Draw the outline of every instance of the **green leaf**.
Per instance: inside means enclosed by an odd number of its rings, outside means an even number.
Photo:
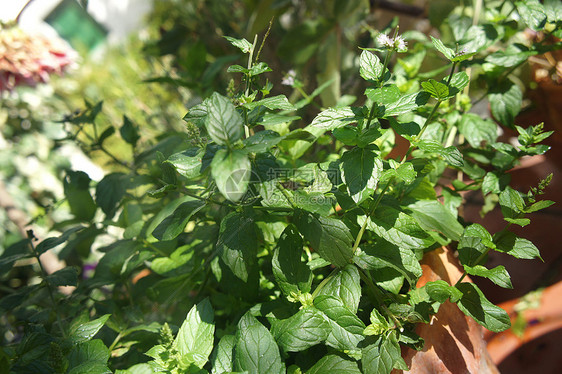
[[[98,362],[84,362],[79,365],[74,367],[67,372],[67,374],[112,374],[111,370],[106,366],[108,365]]]
[[[286,296],[294,297],[300,293],[310,293],[313,276],[308,266],[302,261],[301,257],[303,253],[303,240],[293,225],[290,225],[285,228],[278,241],[277,246],[274,251],[272,262],[272,268],[274,276],[281,289]]]
[[[181,327],[174,342],[174,346],[178,351],[181,358],[181,362],[187,367],[191,362],[200,368],[207,362],[213,348],[214,334],[215,329],[214,322],[214,313],[208,297],[198,304],[192,307]]]
[[[342,127],[348,124],[356,122],[359,120],[354,112],[351,107],[342,107],[338,108],[330,108],[323,111],[316,116],[313,120],[310,126],[313,128],[315,128],[332,131],[337,128]]]
[[[526,218],[505,218],[503,219],[509,223],[518,225],[522,227],[527,226],[529,223],[530,225],[530,219]]]
[[[184,121],[192,123],[199,127],[205,126],[204,125],[208,114],[207,103],[209,99],[206,99],[201,103],[190,108],[183,118]]]
[[[247,74],[251,77],[256,76],[262,74],[262,73],[272,71],[272,70],[267,64],[263,62],[259,62],[259,63],[252,65],[252,66]]]
[[[546,200],[541,200],[532,204],[532,205],[525,209],[525,213],[532,213],[549,207],[555,203],[554,201]]]
[[[382,159],[378,158],[374,150],[376,146],[372,145],[364,148],[355,147],[351,150],[344,153],[341,159],[342,162],[343,178],[352,199],[358,204],[370,197],[375,191],[380,178],[383,167]]]
[[[482,191],[484,195],[491,193],[500,194],[501,190],[505,188],[506,184],[509,183],[509,176],[505,174],[496,172],[488,172],[484,177],[482,183]]]
[[[488,248],[496,248],[491,235],[481,224],[472,224],[464,229],[463,236],[470,237],[479,238],[483,245],[484,245]]]
[[[427,292],[431,299],[436,301],[440,303],[444,303],[448,298],[452,302],[456,302],[462,297],[462,293],[456,288],[450,285],[446,282],[442,280],[438,280],[436,281],[428,282],[425,286]]]
[[[480,116],[472,113],[467,113],[463,115],[459,125],[459,131],[466,139],[473,148],[480,148],[482,143],[492,144],[496,142],[498,135],[497,125],[491,121],[482,119]]]
[[[562,4],[560,1],[556,0],[545,0],[544,3],[544,7],[548,20],[548,22],[555,23],[559,21],[562,21]]]
[[[333,296],[325,295],[319,295],[314,300],[314,306],[324,314],[331,326],[331,330],[326,342],[327,345],[342,351],[349,351],[353,352],[358,350],[358,344],[363,338],[363,333],[365,326],[361,320],[350,310],[346,307],[341,299]]]
[[[337,274],[333,275],[318,293],[318,296],[322,295],[333,296],[340,298],[348,309],[354,313],[357,312],[361,295],[361,289],[359,273],[355,265],[350,264],[340,270]]]
[[[417,176],[417,172],[414,169],[413,163],[407,162],[399,165],[395,170],[394,176],[400,181],[402,181],[407,184],[412,184]],[[389,160],[390,164],[395,164],[394,160]],[[396,165],[392,165],[393,169]]]
[[[230,212],[221,222],[220,227],[219,238],[217,244],[217,250],[225,264],[231,269],[236,276],[246,282],[251,268],[254,264],[257,256],[257,240],[255,230],[255,225],[252,219],[237,212]]]
[[[115,128],[111,126],[107,128],[101,133],[101,134],[98,139],[97,144],[102,145],[106,139],[113,135],[115,132]]]
[[[419,107],[425,105],[429,99],[429,95],[425,92],[419,92],[402,96],[394,102],[386,105],[384,115],[385,118],[392,116],[396,116],[404,113],[408,113],[413,111]]]
[[[129,144],[134,147],[140,138],[138,131],[138,129],[127,116],[123,116],[123,124],[119,130],[122,138]]]
[[[444,84],[433,79],[430,79],[429,81],[421,83],[422,88],[427,92],[433,97],[439,100],[445,100],[449,95],[449,89],[446,84]]]
[[[296,108],[290,103],[285,95],[279,95],[272,97],[268,97],[254,102],[242,104],[250,111],[259,106],[264,106],[271,110],[278,110],[276,109],[287,111],[294,111]]]
[[[109,318],[111,314],[106,314],[101,317],[92,321],[80,324],[70,332],[70,340],[75,344],[83,343],[92,339],[97,333],[105,324]]]
[[[370,318],[371,325],[367,326],[364,332],[365,335],[379,335],[387,331],[393,327],[389,324],[387,319],[375,308],[373,308],[370,315],[369,320]]]
[[[464,166],[464,161],[461,153],[456,147],[452,146],[446,148],[442,146],[439,142],[432,140],[422,140],[417,143],[417,146],[425,153],[434,154],[438,154],[442,156],[445,161],[449,164],[453,166],[462,167]]]
[[[496,284],[501,287],[506,288],[513,288],[510,277],[505,267],[501,265],[491,269],[489,269],[481,265],[470,266],[464,265],[464,268],[467,273],[471,275],[484,277],[489,279]]]
[[[424,231],[413,217],[393,207],[383,204],[382,203],[370,217],[366,228],[387,241],[401,248],[408,249],[412,249],[425,248],[433,244],[435,241],[431,236]]]
[[[173,200],[161,209],[154,217],[149,223],[146,230],[146,236],[150,237],[155,229],[155,228],[159,226],[163,220],[172,215],[175,210],[182,204],[193,200],[193,198],[189,196],[183,196]]]
[[[96,186],[96,202],[97,204],[107,216],[107,218],[112,218],[115,214],[119,203],[124,196],[128,187],[129,177],[122,173],[112,173],[105,176]]]
[[[328,354],[323,357],[313,366],[305,374],[328,374],[326,373],[335,374],[361,374],[356,362],[347,358],[334,354]]]
[[[497,247],[496,250],[506,253],[520,259],[529,259],[540,258],[540,253],[538,249],[531,241],[517,236],[513,233],[508,231],[502,231],[494,236],[494,241]]]
[[[67,241],[69,237],[84,228],[83,226],[79,226],[66,230],[61,236],[57,237],[52,237],[45,239],[40,243],[36,247],[36,251],[38,255],[40,255],[52,248],[53,248]]]
[[[102,340],[98,339],[93,340],[89,341],[79,344],[73,348],[68,357],[69,363],[69,367],[73,368],[83,363],[87,363],[91,364],[98,363],[106,364],[110,356],[109,349],[105,345]]]
[[[404,249],[380,239],[376,244],[366,244],[361,247],[362,251],[354,259],[357,265],[363,269],[374,270],[373,274],[376,281],[377,273],[386,268],[393,269],[406,278],[409,284],[413,286],[416,284],[417,280],[422,274],[422,270],[418,260],[412,250],[408,249]]]
[[[395,85],[386,86],[377,88],[367,88],[365,92],[368,98],[378,104],[385,105],[391,104],[397,101],[400,97],[400,92],[399,88]]]
[[[353,238],[347,226],[339,219],[323,217],[300,210],[296,210],[294,218],[294,222],[299,230],[310,243],[313,249],[323,258],[338,267],[343,267],[352,262],[353,255],[352,248],[352,244]]]
[[[273,320],[272,333],[280,347],[286,352],[297,352],[305,350],[326,340],[330,331],[330,325],[318,311],[314,308],[309,307],[301,310],[290,318],[281,320]]]
[[[360,74],[363,79],[373,81],[377,81],[382,78],[383,66],[378,57],[372,53],[368,51],[364,50],[360,56]]]
[[[440,232],[450,239],[457,241],[459,240],[464,230],[462,226],[452,214],[440,202],[433,200],[421,200],[408,206],[407,208],[412,211],[412,216],[424,230],[431,230]]]
[[[236,337],[233,335],[224,335],[220,340],[213,353],[211,357],[212,369],[212,374],[220,374],[233,371],[233,360],[234,348],[236,341]]]
[[[207,204],[203,201],[193,198],[193,199],[182,203],[176,208],[172,214],[167,217],[156,227],[152,233],[154,237],[160,240],[170,240],[174,239],[183,232],[187,224],[194,215]]]
[[[269,130],[264,130],[257,133],[243,140],[245,146],[243,151],[248,152],[260,153],[265,152],[276,145],[285,138],[280,136],[277,132]]]
[[[243,119],[229,99],[215,92],[208,100],[207,105],[207,109],[208,113],[206,118],[205,125],[208,133],[212,140],[221,145],[230,145],[242,138],[243,132]]]
[[[219,149],[215,155],[211,163],[211,173],[221,194],[226,198],[234,202],[238,201],[243,197],[247,190],[251,176],[251,164],[247,154],[240,150],[235,150]]]
[[[364,374],[389,374],[392,370],[394,368],[401,370],[408,370],[408,368],[401,356],[400,346],[396,337],[396,331],[391,331],[387,333],[366,341],[369,343],[362,351],[362,357],[361,361]]]
[[[173,154],[165,161],[173,166],[179,174],[183,176],[188,179],[196,178],[201,174],[203,167],[203,158],[206,152],[205,148],[191,148],[187,150],[179,153]]]
[[[508,186],[501,192],[499,196],[499,202],[501,209],[502,213],[505,218],[520,218],[520,214],[524,213],[525,207],[525,203],[521,194],[517,191]]]
[[[450,146],[448,147],[443,149],[442,155],[444,160],[449,164],[449,165],[454,166],[461,168],[464,166],[464,160],[462,155],[458,149],[454,146]]]
[[[244,53],[249,53],[252,48],[252,44],[244,38],[240,39],[235,38],[228,36],[222,36],[226,39],[234,46],[238,48]]]
[[[453,75],[451,79],[450,86],[450,95],[454,95],[457,93],[461,92],[468,84],[470,79],[467,73],[463,71],[461,71],[454,74]]]
[[[444,55],[448,60],[452,61],[455,56],[454,50],[445,46],[442,41],[431,36],[432,42],[436,49]]]
[[[455,286],[462,292],[463,295],[457,303],[458,306],[461,311],[489,330],[495,332],[499,332],[508,329],[511,325],[509,315],[501,308],[493,304],[488,300],[487,300],[482,292],[475,284],[469,283],[462,283]]]
[[[84,221],[90,221],[94,216],[97,209],[89,190],[90,182],[91,180],[87,174],[81,171],[67,171],[67,174],[63,181],[64,193],[70,208],[71,213],[78,219]]]
[[[518,12],[521,17],[527,26],[532,29],[536,31],[541,31],[544,27],[547,21],[547,17],[544,6],[540,2],[536,0],[526,0],[524,1],[518,1],[515,3]]]
[[[271,333],[260,323],[253,316],[247,316],[248,324],[243,327],[241,322],[238,327],[238,337],[234,352],[234,369],[237,371],[245,371],[251,374],[267,373],[280,374],[284,371],[284,366],[281,360],[279,349]]]
[[[47,282],[53,287],[66,286],[76,286],[78,279],[78,271],[76,267],[66,267],[51,274],[44,278]]]
[[[490,93],[488,96],[492,113],[494,117],[502,124],[509,127],[513,126],[514,119],[521,109],[522,103],[522,93],[518,85],[511,83],[502,85]]]

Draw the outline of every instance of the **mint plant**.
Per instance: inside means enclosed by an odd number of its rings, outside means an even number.
[[[530,55],[560,47],[560,43],[491,50],[522,26],[509,16],[516,11],[521,24],[559,36],[562,9],[557,2],[502,2],[497,9],[486,9],[486,23],[467,26],[466,16],[451,14],[455,43],[396,29],[373,33],[372,47],[358,51],[357,73],[367,87],[362,97],[349,104],[323,108],[302,128],[301,112],[312,100],[295,74],[284,81],[307,96],[295,105],[283,94],[273,95],[275,83],[267,75],[272,69],[259,56],[266,40],[226,39],[246,57],[245,63],[227,68],[234,78],[226,92],[213,92],[186,112],[186,132],[162,134],[154,145],[142,149],[138,143],[141,129],[125,117],[118,133],[131,149],[133,161],[119,159],[103,142],[118,132],[113,125],[101,129],[97,115],[104,110],[101,102],[64,118],[68,139],[74,140],[88,152],[100,152],[115,162],[116,169],[95,185],[84,172],[68,171],[65,181],[66,200],[73,218],[57,225],[63,234],[35,244],[33,234],[3,251],[0,266],[7,273],[17,261],[38,257],[43,252],[61,246],[59,256],[70,264],[91,258],[91,244],[108,232],[93,276],[78,280],[78,268],[71,266],[50,275],[41,273],[39,282],[15,289],[0,300],[13,342],[0,350],[0,362],[14,372],[77,373],[210,373],[322,373],[334,370],[349,373],[388,373],[393,369],[409,369],[401,356],[401,345],[420,350],[425,342],[415,332],[416,324],[428,322],[447,300],[485,328],[497,332],[510,328],[508,313],[491,303],[467,275],[487,278],[502,288],[513,287],[505,266],[486,267],[487,253],[498,250],[521,259],[541,258],[533,243],[509,230],[512,225],[527,226],[530,214],[553,204],[540,198],[551,176],[524,194],[509,187],[509,173],[521,157],[545,153],[549,147],[539,144],[552,134],[539,124],[524,128],[513,123],[521,105],[522,92],[508,75]],[[423,255],[444,245],[456,250],[465,273],[451,285],[442,279],[417,287]],[[492,234],[482,225],[466,222],[459,212],[465,191],[480,190],[489,204],[498,204],[506,222],[503,230]],[[471,85],[485,91],[495,120],[518,131],[518,146],[498,140],[498,123],[472,112]],[[422,61],[430,55],[444,66],[421,74]],[[396,135],[407,139],[408,147],[394,156]],[[69,297],[57,292],[58,286],[77,286]]]

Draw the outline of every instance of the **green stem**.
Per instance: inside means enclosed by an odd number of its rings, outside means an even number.
[[[380,289],[375,285],[370,276],[366,271],[362,269],[358,269],[359,271],[360,278],[367,284],[368,288],[367,288],[373,298],[375,302],[385,314],[391,318],[400,331],[403,331],[402,325],[395,316],[386,306],[384,302],[384,296]]]
[[[121,338],[125,336],[123,333],[124,332],[119,332],[119,333],[114,340],[108,349],[111,353],[115,347],[120,340]]]
[[[491,249],[492,248],[487,248],[476,260],[473,264],[478,265],[485,257],[489,252]],[[466,277],[467,273],[465,270],[459,279],[455,284],[455,286],[456,286],[461,283],[462,280]]]
[[[391,178],[381,192],[377,198],[377,199],[374,204],[374,205],[369,214],[366,218],[357,236],[353,246],[352,249],[352,253],[356,254],[355,253],[360,243],[366,229],[368,222],[369,216],[373,215],[381,201],[383,196],[390,186],[394,178]]]
[[[425,131],[438,108],[442,102],[442,100],[438,100],[436,104],[433,108],[423,125],[422,128],[416,137],[416,140],[420,140],[422,138],[421,137]]]
[[[430,122],[440,105],[444,100],[442,99],[438,99],[430,114],[425,121],[420,131],[416,137],[414,143],[420,140],[423,134],[430,123]],[[450,88],[450,83],[454,74],[457,62],[453,62],[453,64],[446,83],[447,88]],[[415,148],[415,144],[412,144],[403,158],[402,163],[407,159]]]
[[[263,38],[259,49],[256,55],[255,62],[256,63],[258,62],[261,52],[270,33],[272,26],[274,18],[273,16],[270,20],[268,28]]]
[[[388,63],[392,54],[394,50],[389,50],[386,55],[384,60],[382,72],[380,78],[380,87],[381,89],[384,85],[384,78]],[[373,102],[373,103],[370,110],[368,120],[365,127],[367,129],[369,129],[371,123],[374,116],[374,112],[376,107],[377,102]],[[396,37],[396,32],[395,35]]]
[[[312,299],[314,299],[319,293],[322,289],[328,282],[328,281],[336,275],[340,270],[339,268],[336,268],[324,279],[322,281],[316,288],[312,294]]]

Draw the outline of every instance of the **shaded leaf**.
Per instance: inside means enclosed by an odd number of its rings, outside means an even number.
[[[251,268],[254,264],[257,256],[257,240],[255,230],[255,224],[251,218],[237,212],[232,212],[221,221],[219,237],[216,247],[223,261],[232,271],[236,276],[246,282]]]
[[[487,300],[482,292],[475,284],[469,283],[461,283],[456,286],[462,293],[463,295],[457,303],[461,311],[489,330],[495,332],[503,331],[511,327],[511,324],[509,316],[503,309],[493,304],[488,300]]]
[[[319,255],[337,267],[342,267],[352,262],[353,253],[352,250],[352,244],[353,238],[347,226],[339,219],[323,217],[300,210],[296,210],[294,218],[294,222],[299,230],[310,243],[313,249],[317,251]]]
[[[312,277],[312,273],[307,265],[302,261],[301,257],[304,252],[303,247],[304,244],[302,238],[293,225],[288,225],[279,238],[277,246],[274,251],[272,262],[272,268],[274,276],[281,289],[285,295],[294,297],[300,293],[307,293],[311,291]]]

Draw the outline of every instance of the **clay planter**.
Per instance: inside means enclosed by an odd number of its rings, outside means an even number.
[[[467,317],[456,305],[447,301],[440,308],[437,314],[433,316],[430,324],[419,324],[416,331],[426,342],[422,351],[417,351],[404,347],[401,354],[410,368],[409,373],[424,374],[457,373],[472,373],[476,374],[499,373],[488,352],[484,338],[484,329],[471,318]],[[421,287],[428,282],[442,279],[450,284],[455,284],[460,277],[462,273],[459,263],[448,248],[441,248],[425,254],[421,262],[423,273],[416,286]],[[393,374],[401,371],[394,370]]]

